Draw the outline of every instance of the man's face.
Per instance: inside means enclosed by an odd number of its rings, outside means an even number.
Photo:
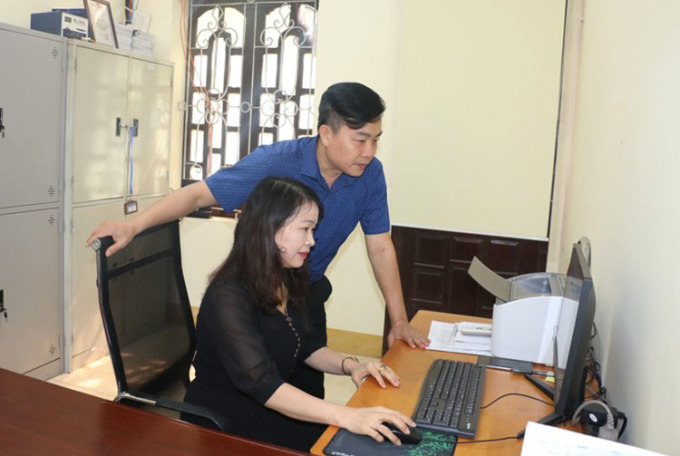
[[[337,171],[353,177],[358,177],[362,175],[365,169],[374,157],[377,151],[377,144],[382,132],[380,119],[371,123],[366,123],[362,128],[354,130],[343,124],[335,133],[329,126],[325,125],[321,134],[326,150],[326,163]]]

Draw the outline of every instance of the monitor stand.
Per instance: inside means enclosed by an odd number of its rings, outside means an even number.
[[[532,383],[542,392],[547,396],[554,401],[555,397],[555,391],[553,386],[542,380],[536,378],[529,374],[524,373],[524,377]]]
[[[524,374],[524,377],[537,387],[541,392],[554,401],[555,399],[555,392],[554,388],[546,382],[538,379],[529,374]],[[537,421],[538,423],[553,426],[563,422],[566,419],[563,414],[554,412]],[[517,439],[523,438],[526,430],[522,430],[517,434]]]

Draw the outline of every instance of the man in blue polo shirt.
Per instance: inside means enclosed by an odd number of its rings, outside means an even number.
[[[358,83],[339,83],[329,87],[322,97],[319,108],[318,136],[281,142],[259,147],[231,167],[222,169],[202,182],[195,183],[170,194],[136,217],[124,222],[103,222],[88,240],[88,244],[96,237],[111,235],[116,243],[107,250],[107,256],[123,247],[138,233],[152,226],[185,216],[197,208],[219,204],[228,212],[241,205],[258,182],[266,176],[291,177],[303,182],[315,191],[324,205],[324,215],[315,232],[316,245],[310,255],[311,284],[308,304],[315,330],[326,340],[326,321],[324,304],[331,292],[331,286],[324,273],[340,247],[359,222],[364,233],[368,256],[377,282],[385,299],[391,324],[388,344],[399,338],[411,346],[424,348],[430,341],[407,323],[395,252],[391,239],[385,180],[382,165],[375,157],[385,106],[380,96],[370,88]],[[323,375],[303,368],[294,384],[312,394],[323,397]]]

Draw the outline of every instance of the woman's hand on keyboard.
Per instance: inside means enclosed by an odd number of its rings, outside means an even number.
[[[400,380],[398,376],[390,367],[383,363],[379,362],[369,362],[367,363],[354,363],[350,366],[351,378],[358,387],[368,376],[373,377],[382,388],[387,388],[386,380],[395,387],[400,387]]]

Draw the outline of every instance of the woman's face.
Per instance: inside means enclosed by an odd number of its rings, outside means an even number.
[[[275,241],[281,253],[282,264],[286,268],[297,268],[301,267],[308,256],[311,248],[315,243],[313,235],[318,219],[318,208],[315,204],[309,203],[301,207],[293,216],[289,218],[284,226],[275,233]]]

